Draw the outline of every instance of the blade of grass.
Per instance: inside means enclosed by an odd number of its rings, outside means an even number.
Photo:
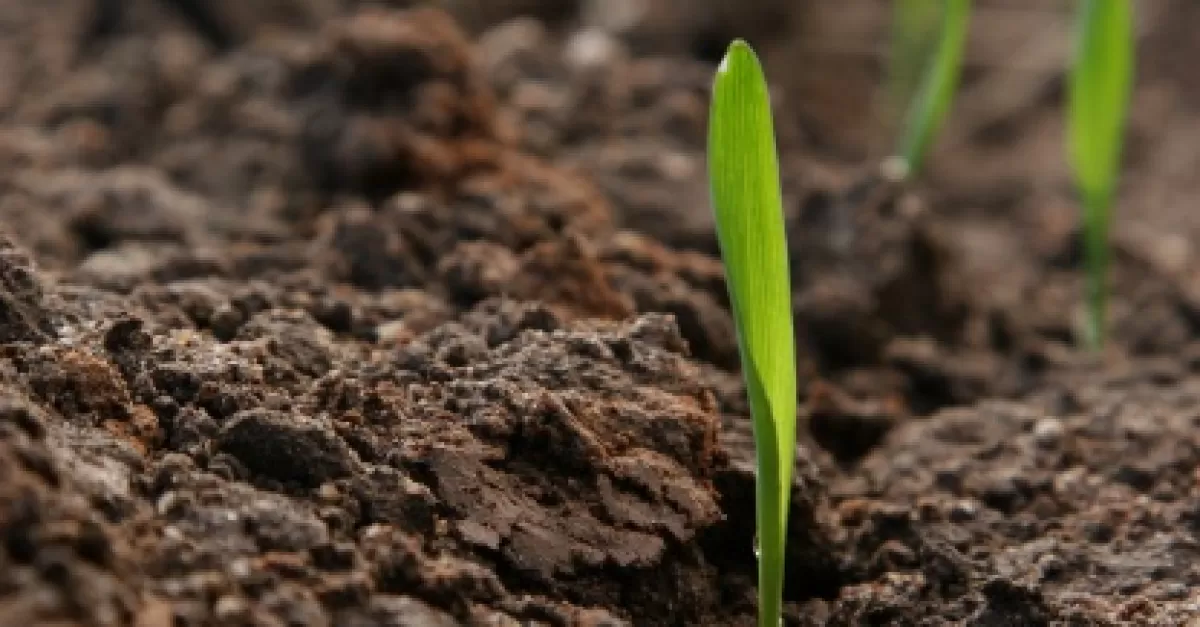
[[[759,626],[777,627],[781,614],[787,522],[795,449],[796,388],[789,270],[774,133],[766,81],[756,54],[744,41],[732,42],[715,78],[709,125],[708,163],[718,237],[724,263],[752,416],[757,459],[756,510],[758,554]]]
[[[906,175],[911,176],[920,170],[930,142],[949,110],[959,79],[970,14],[970,0],[944,0],[942,4],[942,21],[939,40],[922,82],[907,116],[897,152],[904,160]]]
[[[1131,0],[1084,0],[1078,16],[1074,65],[1070,76],[1068,114],[1068,152],[1083,205],[1083,234],[1087,269],[1086,292],[1088,311],[1086,339],[1092,349],[1102,347],[1105,338],[1110,213],[1118,175],[1133,72],[1133,17]]]
[[[887,104],[888,123],[893,131],[898,130],[906,112],[914,99],[926,68],[933,54],[942,13],[943,3],[927,0],[895,0],[893,4],[892,26],[888,67]]]

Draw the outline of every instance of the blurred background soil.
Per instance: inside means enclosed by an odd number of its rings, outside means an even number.
[[[1111,342],[1102,355],[1078,350],[1082,284],[1078,213],[1062,146],[1063,69],[1069,55],[1072,1],[976,1],[962,89],[920,181],[902,188],[878,175],[895,130],[884,102],[890,5],[882,0],[445,0],[440,2],[328,0],[48,0],[0,3],[0,625],[572,625],[754,625],[753,446],[709,205],[704,151],[710,75],[730,38],[747,37],[763,55],[775,96],[801,375],[800,443],[791,517],[787,625],[1200,625],[1200,269],[1194,201],[1200,178],[1200,80],[1192,70],[1200,8],[1187,0],[1138,2],[1138,75],[1115,227]]]

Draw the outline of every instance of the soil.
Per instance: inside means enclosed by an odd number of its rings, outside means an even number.
[[[355,0],[48,1],[0,4],[0,626],[754,625],[753,443],[706,189],[704,150],[709,80],[725,40],[744,35],[760,46],[777,92],[777,121],[791,253],[802,398],[786,584],[786,625],[1200,625],[1200,270],[1196,211],[1200,87],[1190,66],[1200,14],[1188,0],[1140,3],[1139,75],[1116,227],[1110,342],[1100,354],[1079,349],[1081,277],[1077,210],[1061,148],[1062,73],[1071,4],[980,1],[960,102],[918,184],[899,186],[878,175],[885,135],[877,110],[889,9],[882,1],[709,3],[698,0],[441,2],[441,8]]]

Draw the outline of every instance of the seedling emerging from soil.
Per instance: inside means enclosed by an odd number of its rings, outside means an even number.
[[[887,103],[890,123],[895,123],[897,128],[910,107],[933,53],[937,38],[943,7],[941,3],[927,0],[895,0],[893,4],[892,27],[888,65]]]
[[[774,133],[766,81],[756,54],[744,41],[732,42],[715,77],[709,123],[708,153],[709,171],[719,244],[722,253],[752,417],[757,460],[756,507],[760,627],[777,627],[781,616],[785,544],[795,448],[796,387],[789,270]]]
[[[970,0],[944,0],[940,5],[928,0],[897,0],[894,18],[894,50],[897,54],[892,70],[892,98],[903,96],[912,91],[907,85],[919,73],[915,68],[924,65],[924,74],[914,94],[899,137],[898,154],[902,160],[901,173],[906,177],[914,175],[920,170],[929,145],[949,110],[959,80],[963,51],[969,24]],[[935,47],[929,55],[921,43],[925,37],[932,6],[941,9],[940,36]]]
[[[1068,117],[1068,151],[1083,204],[1083,229],[1086,269],[1086,294],[1088,313],[1086,329],[1086,341],[1093,349],[1103,346],[1106,328],[1107,278],[1110,212],[1120,164],[1126,115],[1130,97],[1133,61],[1132,4],[1129,0],[1086,0],[1080,8],[1074,64],[1070,77]]]

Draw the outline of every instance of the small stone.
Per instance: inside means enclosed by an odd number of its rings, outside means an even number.
[[[909,177],[910,169],[908,162],[903,158],[899,156],[891,156],[884,160],[880,165],[880,175],[887,181],[891,183],[899,183]]]
[[[330,504],[336,504],[340,501],[341,495],[336,484],[329,482],[321,484],[317,491],[317,496],[323,503]]]
[[[249,614],[249,606],[245,600],[238,596],[232,595],[224,595],[217,600],[214,609],[214,615],[220,624],[232,624],[246,619]]]
[[[241,581],[249,578],[253,573],[253,569],[250,560],[246,558],[238,558],[229,563],[229,574],[235,579]]]
[[[615,38],[601,30],[593,29],[579,31],[571,36],[565,47],[564,56],[568,64],[578,71],[586,71],[604,67],[609,65],[621,55],[620,46]]]
[[[1059,446],[1063,438],[1064,432],[1062,421],[1057,418],[1041,418],[1035,425],[1033,432],[1034,441],[1040,448],[1047,449],[1053,449]]]
[[[968,500],[960,500],[953,505],[950,510],[948,515],[949,521],[957,523],[968,522],[975,519],[978,514],[978,507],[974,501]]]

